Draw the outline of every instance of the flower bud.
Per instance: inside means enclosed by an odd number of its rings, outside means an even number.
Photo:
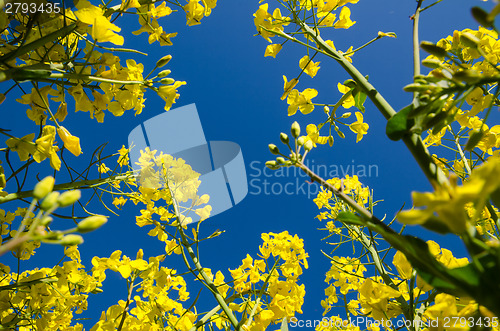
[[[63,235],[61,231],[52,231],[50,232],[44,236],[45,241],[46,240],[50,240],[52,241],[61,240],[63,237]]]
[[[285,164],[286,160],[282,157],[277,157],[276,160],[277,164]]]
[[[276,162],[277,161],[267,161],[265,164],[269,169],[274,170],[279,169],[279,167]]]
[[[160,80],[160,83],[164,85],[169,85],[174,83],[176,81],[172,78],[168,77],[169,78],[164,78]]]
[[[40,206],[41,208],[42,209],[46,211],[54,207],[55,206],[57,206],[57,201],[60,194],[60,193],[56,191],[57,192],[51,192],[45,197]]]
[[[325,114],[329,114],[330,111],[329,107],[325,105],[323,109],[324,109]]]
[[[291,129],[291,133],[292,135],[295,139],[299,137],[300,133],[300,126],[298,122],[296,121],[292,124]]]
[[[346,112],[340,117],[343,118],[347,118],[351,116],[351,112]]]
[[[472,49],[477,49],[480,42],[480,39],[468,32],[462,32],[460,36],[460,42],[467,47],[474,48]]]
[[[88,232],[93,231],[99,228],[107,222],[107,218],[105,216],[99,215],[95,215],[97,216],[90,216],[78,223],[77,227],[77,231],[81,233],[85,233]]]
[[[33,196],[38,200],[42,199],[53,190],[55,180],[52,176],[48,176],[43,179],[37,184],[36,185],[33,192]]]
[[[41,220],[40,218],[39,225],[42,226],[46,226],[50,224],[53,220],[53,218],[49,216],[44,216]]]
[[[311,140],[307,140],[309,141],[305,142],[304,147],[305,151],[310,151],[313,147],[313,142]]]
[[[298,138],[297,142],[299,146],[303,146],[305,142],[305,140],[304,136],[302,136]]]
[[[328,139],[329,146],[332,147],[334,142],[334,140],[333,136],[329,136]],[[342,137],[340,138],[345,138],[345,135],[340,131],[338,131],[339,135],[340,136]]]
[[[479,129],[476,129],[471,131],[469,138],[466,144],[464,149],[467,151],[472,151],[481,140],[484,136],[484,132],[483,131]]]
[[[289,138],[288,135],[287,135],[284,133],[280,133],[280,139],[283,144],[287,144],[288,146],[289,142]]]
[[[78,245],[83,243],[83,239],[80,235],[72,234],[68,234],[61,239],[59,243],[64,246],[71,246]]]
[[[163,78],[167,76],[171,73],[171,70],[167,70],[169,69],[165,70],[164,70],[160,72],[157,76],[159,78]]]
[[[59,196],[57,201],[60,207],[65,207],[73,204],[80,199],[81,195],[81,194],[80,190],[70,190],[72,191],[68,191],[64,192]]]
[[[420,47],[425,51],[439,58],[443,58],[447,56],[447,52],[444,48],[440,47],[435,44],[431,42],[425,41],[420,42]]]
[[[278,148],[277,146],[273,144],[269,144],[268,146],[271,153],[277,155],[280,153]]]
[[[5,188],[6,186],[6,178],[4,174],[2,174],[4,173],[0,174],[0,188]]]
[[[172,58],[172,56],[171,55],[167,55],[161,58],[161,59],[157,61],[156,66],[158,68],[160,68],[166,65]]]

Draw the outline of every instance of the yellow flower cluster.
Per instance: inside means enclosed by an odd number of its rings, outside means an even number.
[[[357,175],[352,176],[346,175],[344,179],[336,178],[330,179],[326,181],[337,189],[352,197],[359,205],[364,206],[369,202],[370,196],[370,190],[360,182]],[[320,220],[327,219],[335,219],[340,211],[353,211],[353,209],[338,198],[330,191],[325,189],[322,187],[314,201],[319,209],[325,209],[327,210],[322,212],[316,217]],[[336,231],[332,220],[326,225],[330,232]]]
[[[230,272],[233,279],[233,288],[237,295],[241,296],[254,292],[259,292],[258,287],[262,288],[260,293],[269,298],[264,301],[264,296],[252,301],[245,301],[241,304],[233,303],[229,306],[234,310],[254,317],[253,321],[248,330],[265,330],[272,323],[277,323],[284,318],[289,318],[298,313],[302,313],[301,308],[304,302],[305,286],[298,284],[299,278],[303,271],[301,267],[308,268],[307,255],[304,249],[303,240],[296,235],[291,235],[287,231],[280,233],[266,233],[262,234],[263,243],[259,248],[261,259],[254,259],[249,255],[242,261],[242,265]]]
[[[47,330],[64,329],[69,329],[75,314],[80,314],[87,309],[87,299],[89,294],[97,289],[98,283],[94,277],[88,275],[81,263],[80,255],[75,245],[65,249],[65,254],[71,260],[63,262],[61,266],[56,266],[52,268],[43,268],[25,271],[19,274],[10,271],[10,267],[0,264],[0,323],[5,327],[18,325],[23,330],[43,329]],[[77,323],[74,330],[82,330],[82,325]]]

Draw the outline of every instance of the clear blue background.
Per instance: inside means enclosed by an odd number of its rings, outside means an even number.
[[[258,1],[220,1],[210,17],[204,18],[201,25],[186,27],[184,13],[176,13],[159,21],[168,32],[179,32],[171,47],[147,46],[147,35],[134,36],[129,33],[140,28],[135,17],[117,20],[126,41],[124,47],[135,48],[148,53],[147,57],[136,56],[137,61],[145,64],[145,74],[153,68],[158,58],[170,53],[174,57],[168,66],[174,79],[187,81],[187,85],[180,88],[181,97],[173,107],[196,103],[207,140],[227,140],[241,145],[249,179],[266,179],[271,183],[304,183],[307,178],[302,176],[281,178],[264,176],[249,165],[253,163],[262,171],[267,160],[273,159],[266,146],[271,142],[284,149],[279,140],[279,132],[289,133],[291,123],[296,120],[303,126],[324,120],[324,112],[318,107],[312,114],[287,117],[287,102],[279,100],[283,90],[283,74],[290,79],[301,73],[297,62],[306,53],[303,47],[287,43],[276,59],[263,56],[267,42],[256,33],[252,15],[259,7]],[[319,252],[332,249],[321,240],[326,234],[316,229],[326,225],[314,218],[319,212],[312,199],[303,194],[285,195],[255,194],[256,190],[250,186],[248,196],[235,207],[202,223],[202,234],[208,235],[218,229],[226,231],[221,237],[204,242],[201,248],[201,264],[215,271],[220,270],[230,279],[228,268],[236,269],[248,252],[255,259],[261,242],[260,233],[288,231],[303,238],[309,256],[309,268],[300,279],[306,286],[306,296],[301,319],[321,319],[323,311],[319,303],[324,297],[324,276],[331,263]],[[358,22],[348,30],[334,30],[322,33],[325,39],[332,39],[338,49],[346,51],[349,46],[357,47],[376,36],[378,31],[396,32],[398,39],[385,38],[353,55],[354,64],[397,110],[411,102],[411,95],[402,91],[402,87],[412,81],[412,22],[410,18],[417,2],[409,0],[394,0],[378,1],[362,0],[351,6],[351,19]],[[355,134],[343,127],[346,139],[335,137],[334,147],[321,146],[308,156],[310,163],[329,165],[378,165],[378,175],[360,179],[373,190],[376,200],[383,199],[375,208],[375,215],[391,219],[404,204],[411,205],[411,190],[429,190],[430,186],[402,142],[391,142],[385,135],[385,119],[367,100],[365,120],[371,127],[361,142],[355,144]],[[81,167],[99,144],[109,142],[107,150],[110,154],[126,144],[129,132],[140,123],[163,112],[164,103],[157,95],[148,92],[145,111],[136,117],[131,111],[116,119],[108,112],[102,125],[83,113],[73,113],[73,101],[69,98],[68,117],[63,124],[72,134],[81,137],[84,154],[73,165]],[[139,248],[143,248],[146,257],[164,254],[164,245],[147,235],[148,228],[138,228],[134,223],[140,209],[128,202],[120,213],[120,217],[112,216],[108,224],[99,231],[85,235],[85,242],[80,248],[84,265],[91,267],[90,261],[93,256],[107,257],[118,248],[133,259]],[[436,41],[466,27],[478,28],[468,12],[473,5],[492,6],[479,0],[455,0],[443,2],[421,15],[421,40]],[[349,78],[334,61],[318,55],[314,61],[321,61],[321,68],[314,80],[303,74],[297,87],[300,91],[309,87],[317,89],[319,93],[314,102],[334,103],[341,97],[336,84]],[[91,319],[83,322],[88,329],[96,322],[102,310],[126,298],[126,284],[118,274],[108,271],[103,294],[90,296],[88,310],[80,316]],[[15,103],[12,98],[4,103],[16,107],[7,114],[5,107],[1,127],[10,128],[19,136],[37,131],[34,127],[26,128],[26,106]],[[62,254],[60,248],[43,246],[29,262],[23,262],[21,266],[27,268],[42,264],[51,266],[58,262]],[[182,261],[174,256],[165,258],[165,266],[183,271]],[[463,248],[445,236],[442,246],[447,242],[456,255],[463,256]],[[216,303],[205,293],[199,311],[212,308]],[[96,204],[92,211],[111,215]],[[196,297],[198,286],[191,289],[191,298]],[[51,172],[47,167],[40,173],[42,177]],[[58,221],[61,228],[67,228],[63,221]],[[344,313],[332,311],[328,316]],[[353,116],[345,122],[351,123],[355,120]],[[426,238],[438,238],[425,233]],[[343,254],[350,254],[347,246]]]

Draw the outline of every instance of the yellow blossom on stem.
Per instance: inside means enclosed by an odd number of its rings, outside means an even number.
[[[64,144],[64,147],[70,151],[73,155],[78,156],[82,153],[80,145],[80,140],[78,137],[71,135],[67,129],[62,126],[60,126],[57,130],[57,132]]]
[[[355,115],[357,119],[357,121],[349,125],[349,127],[353,132],[357,133],[357,137],[356,142],[358,142],[362,139],[365,134],[366,136],[369,126],[367,123],[363,123],[363,114],[360,112],[356,112]]]
[[[299,66],[305,73],[311,77],[314,77],[317,73],[320,68],[319,66],[320,62],[314,62],[310,59],[308,55],[307,55],[302,58],[301,58],[299,62]]]
[[[306,88],[302,93],[297,90],[292,90],[289,94],[287,98],[287,103],[289,104],[288,111],[288,116],[292,116],[299,110],[304,114],[309,114],[314,110],[314,106],[312,103],[311,99],[317,96],[318,93],[317,90],[310,88]]]

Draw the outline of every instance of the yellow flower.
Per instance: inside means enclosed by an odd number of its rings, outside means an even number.
[[[89,25],[92,25],[91,34],[95,41],[102,42],[110,42],[117,45],[123,45],[124,41],[123,37],[115,33],[114,31],[118,32],[122,31],[119,27],[110,22],[108,18],[105,17],[102,9],[92,5],[88,0],[79,0],[76,6],[78,10],[74,12],[77,18],[82,22]]]
[[[30,154],[34,153],[36,149],[35,145],[32,141],[36,135],[34,133],[26,135],[22,138],[10,138],[6,141],[6,145],[13,151],[17,152],[20,159],[20,161],[24,161],[28,160]]]
[[[129,155],[128,157],[129,150],[124,147],[126,146],[122,145],[122,147],[118,152],[120,155],[117,162],[121,166],[127,166],[129,162]]]
[[[393,259],[393,263],[397,270],[401,278],[405,280],[410,279],[412,274],[412,267],[406,258],[404,254],[399,251],[397,251]]]
[[[367,278],[359,289],[359,300],[361,304],[363,313],[366,313],[375,319],[379,320],[383,318],[398,316],[401,310],[394,310],[389,304],[389,299],[399,297],[401,294],[396,290],[384,284],[379,283],[369,278]],[[386,316],[390,313],[391,316]]]
[[[349,8],[347,7],[343,7],[340,13],[339,18],[339,19],[334,25],[335,28],[340,28],[347,29],[356,23],[356,21],[351,21],[350,16],[351,13]]]
[[[348,109],[355,105],[355,100],[351,93],[343,102],[342,105],[343,108]],[[347,93],[351,91],[351,89],[344,85],[338,82],[337,87],[339,91],[340,92],[345,95]]]
[[[104,163],[102,163],[98,165],[98,169],[99,173],[105,173],[109,171],[110,171],[110,167],[109,169]]]
[[[369,126],[367,123],[363,123],[363,116],[361,112],[356,112],[355,115],[357,119],[357,121],[349,125],[349,127],[353,132],[357,133],[357,137],[356,142],[359,142],[363,137],[363,135],[367,134],[367,129],[368,131]]]
[[[415,207],[421,207],[426,206],[426,209],[415,209],[402,212],[398,214],[398,219],[405,224],[424,224],[435,212],[438,216],[440,221],[444,222],[451,231],[455,233],[461,233],[466,230],[467,226],[471,224],[465,208],[468,202],[474,202],[476,212],[473,218],[477,219],[482,212],[486,202],[491,193],[495,191],[500,185],[500,157],[491,157],[483,165],[475,169],[467,182],[460,186],[453,182],[448,186],[438,186],[434,192],[421,193],[417,192],[412,193],[413,201]]]
[[[317,73],[320,68],[319,65],[320,62],[316,62],[316,63],[311,61],[308,55],[307,55],[302,58],[301,58],[299,62],[299,66],[305,73],[311,77],[314,77]]]
[[[200,24],[200,22],[204,15],[205,11],[204,7],[199,3],[199,0],[190,0],[188,4],[187,4],[183,7],[186,13],[186,15],[187,25],[190,26]]]
[[[291,80],[288,82],[287,78],[284,74],[283,76],[284,82],[284,92],[282,96],[281,95],[281,100],[284,100],[295,86],[298,84],[298,79],[295,78]]]
[[[298,90],[292,90],[287,98],[287,103],[289,104],[288,111],[288,116],[292,116],[299,110],[304,114],[309,114],[314,110],[314,106],[312,103],[311,99],[317,96],[318,92],[315,89],[309,88],[300,93]]]
[[[319,131],[316,125],[312,124],[308,124],[306,128],[307,135],[306,137],[306,141],[310,140],[313,142],[313,146],[316,147],[316,144],[325,144],[329,141],[327,136],[321,136],[319,135]]]
[[[127,201],[127,199],[126,199],[121,196],[119,197],[114,199],[113,202],[113,206],[114,204],[117,208],[121,208]]]
[[[70,151],[73,155],[78,156],[82,153],[81,151],[80,140],[78,137],[74,136],[71,135],[67,129],[62,126],[60,126],[57,130],[57,132],[64,144],[64,147]]]
[[[267,57],[267,56],[271,56],[274,58],[275,58],[282,48],[282,45],[280,44],[271,44],[266,47],[266,48],[264,56]]]
[[[55,138],[56,132],[55,127],[48,125],[43,127],[42,132],[42,136],[36,140],[36,150],[33,154],[34,160],[39,163],[46,159],[48,157],[50,160],[50,166],[56,170],[59,170],[61,165],[61,161],[57,155],[58,147],[53,145]]]

